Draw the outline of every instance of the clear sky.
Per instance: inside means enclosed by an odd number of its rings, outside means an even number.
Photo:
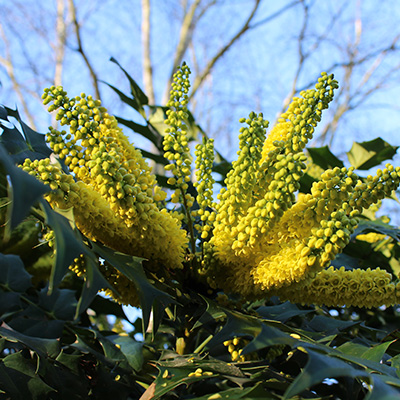
[[[191,105],[198,122],[209,135],[215,138],[217,149],[230,160],[235,159],[238,143],[239,119],[252,111],[262,112],[273,123],[292,87],[301,55],[306,58],[298,76],[297,88],[307,88],[315,82],[321,71],[334,72],[344,91],[332,105],[333,112],[341,104],[346,104],[346,96],[351,97],[350,109],[340,120],[333,139],[327,139],[324,144],[331,141],[334,152],[342,155],[350,148],[353,141],[371,140],[379,136],[394,145],[400,145],[400,109],[398,104],[400,85],[400,52],[397,41],[400,34],[400,2],[396,0],[316,0],[299,3],[268,23],[263,22],[286,5],[292,4],[291,0],[274,1],[262,0],[251,26],[256,26],[241,37],[217,63]],[[27,118],[10,76],[9,61],[13,63],[13,71],[40,132],[44,132],[52,121],[38,99],[43,88],[52,84],[54,77],[57,3],[67,5],[68,1],[0,0],[0,103],[12,107],[17,106]],[[75,0],[81,31],[82,46],[100,79],[128,92],[127,82],[117,66],[108,60],[114,56],[142,87],[141,5],[139,0],[121,0],[83,1]],[[218,0],[215,5],[207,8],[194,31],[191,45],[184,58],[196,74],[238,31],[250,13],[255,0]],[[160,104],[171,71],[183,15],[181,0],[152,0],[152,37],[151,52],[153,65],[156,100]],[[71,96],[84,92],[94,94],[88,70],[80,54],[76,50],[78,44],[72,27],[68,25],[62,82]],[[122,105],[116,96],[104,83],[99,83],[103,102],[116,115],[141,121],[136,114]],[[321,127],[332,119],[332,111],[327,111]],[[131,136],[133,142],[145,145],[137,136]],[[400,157],[396,156],[394,164],[400,166]],[[201,4],[206,5],[214,2],[203,0]]]

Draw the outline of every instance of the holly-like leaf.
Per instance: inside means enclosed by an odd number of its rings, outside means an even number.
[[[261,321],[257,318],[243,314],[239,312],[233,311],[226,311],[227,317],[227,321],[222,330],[215,335],[212,340],[208,343],[207,347],[210,348],[223,342],[234,338],[235,337],[250,336],[255,337],[259,335],[262,330],[264,326]]]
[[[15,292],[21,293],[25,291],[32,286],[31,279],[31,275],[26,272],[24,265],[19,256],[13,255],[5,255],[0,253],[0,284],[9,290]]]
[[[372,380],[372,390],[365,396],[365,400],[395,400],[400,398],[400,389],[397,390],[385,382],[377,375],[375,374],[371,376]]]
[[[7,395],[7,398],[19,400],[30,399],[38,400],[47,398],[50,393],[55,391],[53,388],[45,383],[36,372],[36,364],[34,360],[25,357],[18,351],[17,353],[11,354],[4,358],[0,364],[0,387],[4,390]]]
[[[307,327],[308,327],[315,331],[320,332],[324,332],[327,334],[334,334],[339,331],[344,330],[359,324],[359,322],[349,321],[343,321],[321,315],[315,315],[311,321],[307,323]]]
[[[139,124],[133,121],[125,119],[121,117],[116,117],[119,124],[121,124],[129,128],[135,132],[139,134],[153,143],[160,152],[162,149],[162,137],[150,124],[144,125]]]
[[[10,230],[14,229],[28,214],[32,205],[34,205],[45,193],[49,192],[49,188],[35,178],[14,165],[13,161],[1,144],[0,145],[0,162],[3,166],[7,174],[10,178],[12,190],[12,201],[10,221]]]
[[[76,310],[75,318],[78,318],[79,315],[91,305],[91,303],[96,296],[99,290],[108,288],[115,291],[108,282],[103,276],[98,269],[96,261],[92,254],[86,254],[85,257],[86,263],[86,267],[85,280]]]
[[[107,338],[112,341],[116,345],[117,345],[134,371],[138,372],[142,369],[143,361],[144,361],[143,356],[143,343],[138,342],[133,339],[129,336],[125,335],[114,335]]]
[[[344,166],[343,162],[334,155],[330,150],[328,146],[317,148],[308,148],[307,150],[311,157],[314,163],[325,170],[328,169],[333,169],[334,167],[338,167],[342,168]]]
[[[283,344],[288,345],[292,347],[299,341],[288,334],[272,326],[270,326],[264,323],[262,326],[261,332],[244,348],[242,353],[243,355],[258,351],[267,347],[272,346],[278,344]]]
[[[296,305],[289,302],[287,302],[274,306],[264,306],[260,307],[256,310],[259,315],[264,318],[284,322],[296,316],[305,315],[310,313],[314,310],[309,309],[307,310],[303,310],[299,309]]]
[[[46,287],[39,291],[38,300],[38,304],[42,309],[47,311],[54,319],[67,321],[73,319],[76,307],[77,302],[75,296],[75,291],[67,289],[62,289],[54,288],[50,294],[47,287]]]
[[[308,361],[305,367],[289,387],[285,393],[283,399],[289,399],[296,395],[300,394],[305,390],[310,388],[326,379],[339,377],[360,378],[360,377],[367,378],[369,376],[367,372],[354,368],[353,366],[335,358],[329,357],[325,355],[314,352],[309,349],[307,352],[308,356]]]
[[[367,170],[382,163],[383,161],[394,158],[392,157],[397,153],[398,146],[393,146],[379,137],[373,140],[364,142],[354,142],[352,148],[347,154],[350,163],[357,169],[363,170]]]
[[[51,208],[44,200],[41,203],[44,213],[45,211],[46,222],[52,229],[55,235],[56,253],[56,260],[51,272],[49,284],[49,293],[61,282],[73,260],[83,254],[87,251],[81,240],[76,235],[72,229],[69,221],[64,217],[53,210]]]
[[[5,327],[4,323],[0,328],[0,336],[6,339],[11,342],[19,342],[25,345],[30,349],[34,351],[41,357],[48,358],[46,357],[56,358],[60,351],[60,342],[55,339],[48,339],[33,337],[26,335],[9,328]]]
[[[150,322],[150,315],[153,310],[153,333],[157,331],[162,315],[159,309],[163,310],[170,304],[176,302],[170,295],[158,289],[150,283],[146,276],[142,266],[142,259],[114,251],[96,243],[92,243],[93,250],[101,257],[106,260],[115,268],[133,282],[138,292],[143,314],[143,332],[145,332]]]
[[[366,220],[362,219],[359,223],[356,229],[352,235],[351,234],[351,239],[355,239],[359,235],[363,233],[373,232],[377,232],[387,236],[391,237],[397,241],[400,241],[400,229],[394,226],[385,223],[378,219],[374,220]]]
[[[123,72],[127,78],[130,84],[130,88],[133,99],[134,104],[133,108],[137,110],[145,119],[146,115],[143,108],[144,105],[148,105],[149,101],[148,98],[136,82],[128,73],[118,62],[115,58],[111,57],[110,61],[116,64]]]

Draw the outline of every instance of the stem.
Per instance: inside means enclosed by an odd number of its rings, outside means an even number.
[[[180,190],[183,198],[183,202],[186,213],[186,214],[188,221],[188,227],[190,235],[190,241],[195,262],[196,264],[196,253],[195,240],[193,226],[193,222],[191,218],[190,210],[187,204],[184,191],[181,187]]]
[[[212,333],[211,335],[208,336],[194,351],[195,354],[200,353],[206,345],[210,342],[213,337]]]

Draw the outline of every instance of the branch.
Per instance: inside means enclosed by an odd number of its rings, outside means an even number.
[[[98,83],[98,79],[96,74],[84,50],[83,49],[80,30],[80,26],[77,19],[76,6],[75,8],[74,0],[69,0],[71,18],[74,28],[78,46],[76,51],[80,53],[86,65],[89,70],[90,75],[95,91],[95,95],[97,99],[101,100],[101,97]]]
[[[54,84],[57,86],[62,84],[62,78],[63,64],[65,52],[66,40],[66,26],[64,17],[65,9],[65,5],[64,0],[57,0],[57,8],[56,31],[55,61]]]
[[[16,78],[14,65],[10,49],[10,44],[4,32],[2,25],[0,23],[0,35],[2,38],[5,46],[6,58],[0,57],[0,63],[4,66],[9,77],[12,83],[13,88],[15,91],[22,105],[25,115],[26,115],[30,125],[34,129],[36,129],[36,125],[32,114],[31,114],[23,92],[23,88]]]
[[[153,82],[153,71],[151,59],[151,34],[151,29],[150,16],[151,12],[150,7],[150,0],[142,0],[142,27],[141,25],[142,33],[143,61],[143,78],[145,91],[149,99],[149,104],[155,104],[155,98]]]
[[[188,11],[186,12],[181,26],[179,40],[176,50],[172,68],[166,87],[163,98],[163,104],[165,104],[169,96],[169,92],[173,77],[177,67],[181,64],[183,57],[188,47],[191,37],[193,33],[194,25],[194,18],[196,10],[200,4],[201,0],[196,0],[190,7]]]
[[[193,97],[216,63],[231,47],[240,37],[250,29],[250,24],[253,19],[260,4],[261,0],[255,0],[255,3],[250,15],[244,24],[234,36],[230,39],[228,43],[221,48],[217,53],[208,63],[201,73],[201,74],[196,77],[191,90],[190,99]]]

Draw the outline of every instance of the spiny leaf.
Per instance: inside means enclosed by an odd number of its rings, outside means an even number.
[[[136,107],[134,107],[145,119],[146,117],[143,107],[144,105],[148,105],[149,101],[147,96],[144,93],[136,82],[128,73],[118,62],[115,58],[111,57],[110,61],[116,64],[123,72],[127,78],[130,84],[131,93],[133,97],[134,102],[136,103]]]
[[[56,252],[56,260],[51,272],[49,284],[49,292],[51,293],[54,287],[60,283],[72,262],[76,258],[81,254],[85,254],[86,250],[82,242],[75,234],[72,229],[68,220],[56,212],[52,210],[48,203],[43,200],[41,204],[46,216],[46,223],[51,227],[55,234]]]
[[[388,348],[395,340],[391,340],[393,341],[389,341],[370,347],[364,346],[360,344],[351,342],[347,342],[337,348],[341,352],[346,354],[351,355],[358,357],[378,363],[380,363],[384,356]]]
[[[261,332],[244,348],[242,353],[243,355],[258,351],[267,347],[272,346],[278,344],[284,344],[288,345],[292,347],[299,341],[286,333],[274,327],[268,325],[264,323],[262,326]]]
[[[224,326],[220,332],[218,332],[208,344],[207,347],[210,348],[227,340],[233,339],[234,337],[249,336],[256,337],[262,331],[263,325],[261,321],[257,318],[246,315],[238,312],[232,311],[226,311],[227,317],[227,322]]]
[[[154,287],[149,281],[146,276],[142,266],[142,259],[117,252],[99,245],[96,243],[92,243],[93,249],[99,255],[106,260],[115,268],[133,282],[138,292],[143,313],[143,332],[145,332],[149,324],[151,311],[154,310],[153,319],[153,332],[157,331],[162,316],[157,307],[165,309],[168,304],[176,302],[170,295]]]
[[[264,318],[276,320],[283,322],[285,322],[290,319],[296,316],[305,315],[310,313],[314,310],[309,309],[307,310],[303,310],[299,309],[296,305],[289,302],[287,302],[274,306],[263,306],[256,309],[257,313]]]
[[[41,357],[47,358],[48,357],[55,358],[59,354],[60,350],[60,342],[55,339],[47,339],[28,336],[9,328],[5,327],[7,325],[3,324],[0,328],[0,335],[4,338],[12,342],[21,342],[30,349],[36,352]]]
[[[125,335],[126,336],[120,335],[114,335],[107,338],[112,341],[116,345],[118,345],[120,350],[123,354],[127,360],[130,366],[138,373],[142,368],[143,362],[144,361],[143,356],[143,343],[138,342],[133,339],[129,336]]]
[[[341,330],[344,330],[359,324],[359,322],[349,321],[343,321],[321,315],[317,315],[309,322],[307,322],[307,326],[313,330],[319,332],[324,332],[327,334],[331,334],[336,333]]]
[[[334,155],[330,150],[328,146],[317,148],[308,148],[307,150],[311,157],[314,163],[325,170],[328,169],[333,169],[334,167],[338,167],[342,168],[344,166],[343,162]]]
[[[374,220],[360,220],[359,224],[354,232],[351,236],[351,239],[355,239],[359,235],[363,233],[373,232],[377,232],[387,236],[391,237],[397,241],[400,241],[400,230],[396,227],[383,222],[378,219]]]
[[[345,376],[347,377],[358,378],[362,377],[367,378],[369,375],[364,371],[359,370],[348,364],[340,360],[308,350],[307,352],[308,356],[308,361],[305,367],[293,382],[285,393],[283,399],[288,399],[296,395],[301,394],[304,390],[309,389],[313,386],[321,382],[325,379]]]
[[[48,398],[49,393],[55,391],[52,387],[46,384],[39,376],[36,372],[36,366],[34,361],[26,358],[19,352],[17,353],[11,354],[4,358],[0,364],[0,385],[5,391],[9,397],[8,398],[24,400],[29,399],[39,400],[41,399]]]
[[[3,134],[0,138],[0,143],[2,143],[12,155],[15,162],[20,163],[26,158],[32,159],[30,160],[48,158],[52,152],[50,148],[46,145],[45,135],[42,134],[35,131],[23,122],[17,109],[13,110],[7,107],[3,107],[8,116],[14,117],[19,123],[24,137],[21,134],[17,136],[15,127],[8,132],[9,128],[0,122],[0,127],[4,130]],[[8,143],[10,143],[10,148],[16,150],[11,152],[8,147]],[[0,118],[5,119],[4,114],[0,114]],[[7,136],[3,137],[4,133]]]
[[[395,389],[388,384],[383,381],[380,377],[374,374],[372,377],[372,390],[365,396],[365,400],[396,400],[400,398],[400,390]]]
[[[86,255],[85,254],[86,267],[85,280],[79,300],[76,308],[75,319],[78,318],[81,313],[89,307],[92,301],[96,296],[99,290],[108,288],[115,291],[108,282],[103,276],[98,269],[96,262],[92,254],[88,254],[85,251]]]
[[[26,272],[24,265],[19,256],[13,255],[5,255],[0,253],[0,284],[4,285],[7,289],[12,291],[22,293],[32,286],[31,279],[31,275]]]
[[[397,153],[398,146],[393,146],[388,143],[379,137],[373,140],[364,142],[354,142],[351,150],[347,153],[349,161],[356,169],[367,170],[382,163],[383,161],[394,158],[392,157]]]
[[[34,205],[43,195],[49,191],[48,187],[21,169],[15,166],[11,158],[7,153],[3,146],[0,143],[0,161],[10,178],[12,189],[12,205],[10,221],[10,230],[14,229],[28,214],[32,205]]]
[[[130,120],[127,120],[121,117],[116,117],[119,124],[121,124],[131,129],[135,132],[139,134],[149,140],[155,145],[158,150],[162,151],[162,137],[150,124],[146,125],[142,125]]]
[[[60,289],[54,288],[50,294],[47,287],[46,287],[39,291],[38,301],[38,305],[52,315],[55,319],[62,320],[72,320],[75,312],[76,304],[75,291],[67,289]]]

